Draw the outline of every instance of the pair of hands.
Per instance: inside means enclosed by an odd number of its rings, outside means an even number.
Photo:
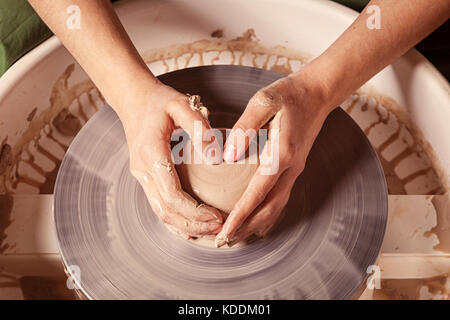
[[[200,237],[215,238],[216,247],[226,244],[233,245],[253,234],[262,235],[274,224],[288,200],[292,186],[304,167],[307,156],[316,137],[324,121],[331,109],[325,107],[323,90],[317,85],[311,85],[305,75],[298,73],[279,80],[257,92],[250,100],[243,114],[233,128],[225,144],[223,157],[226,162],[236,161],[245,153],[248,143],[244,146],[238,145],[233,137],[250,129],[267,128],[270,136],[272,130],[278,130],[279,138],[279,163],[278,170],[270,175],[263,174],[260,166],[252,178],[247,188],[224,223],[221,213],[215,208],[199,203],[189,195],[183,191],[171,157],[170,141],[172,133],[179,128],[186,130],[193,138],[195,121],[202,123],[202,133],[211,127],[201,113],[191,108],[189,104],[189,97],[157,81],[125,98],[123,102],[129,110],[119,115],[124,126],[130,154],[130,170],[142,186],[154,212],[172,230],[188,239],[192,237]],[[204,153],[209,142],[204,142],[201,150],[195,150]]]
[[[183,191],[172,163],[169,144],[172,131],[180,127],[192,134],[194,120],[202,121],[204,129],[209,129],[209,125],[199,113],[189,108],[188,97],[158,82],[149,71],[127,34],[109,1],[97,0],[76,1],[83,13],[82,29],[67,29],[67,17],[61,13],[74,3],[70,0],[28,0],[33,7],[85,70],[120,117],[124,126],[130,150],[132,172],[142,185],[155,213],[176,231],[187,236],[215,236],[218,245],[239,241],[254,233],[261,234],[274,223],[287,201],[293,183],[302,170],[312,144],[329,112],[374,75],[407,51],[449,18],[450,4],[449,0],[401,0],[393,1],[371,0],[367,8],[353,23],[328,49],[297,73],[276,82],[258,92],[251,100],[235,128],[258,129],[264,125],[271,129],[279,129],[279,171],[271,176],[264,176],[258,171],[225,223],[216,209],[198,203]],[[225,159],[234,161],[242,152],[228,140],[225,147]],[[382,23],[381,28],[369,28],[368,21],[375,17],[368,9],[378,7]]]

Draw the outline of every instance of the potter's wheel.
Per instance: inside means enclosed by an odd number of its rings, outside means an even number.
[[[66,268],[76,265],[80,268],[79,291],[85,297],[95,299],[127,299],[131,298],[236,299],[282,298],[291,299],[342,299],[350,297],[363,284],[368,266],[374,263],[382,243],[387,217],[387,193],[383,173],[376,155],[362,131],[341,109],[334,111],[327,120],[309,156],[305,170],[296,182],[282,220],[268,237],[242,247],[217,249],[204,247],[182,239],[169,232],[152,212],[142,189],[128,171],[128,153],[122,126],[112,108],[104,107],[84,126],[71,145],[62,163],[55,186],[54,215],[60,250]],[[243,110],[248,100],[257,89],[272,82],[282,76],[271,72],[247,67],[229,66],[208,66],[177,71],[160,76],[161,80],[181,91],[202,96],[202,100],[212,111],[211,122],[214,127],[230,127]]]

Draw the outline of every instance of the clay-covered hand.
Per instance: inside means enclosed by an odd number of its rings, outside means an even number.
[[[194,122],[201,123],[202,131],[210,129],[209,123],[200,112],[190,107],[188,96],[181,93],[157,81],[151,85],[146,84],[139,89],[138,85],[123,99],[122,106],[116,109],[124,127],[130,155],[130,171],[142,186],[153,210],[162,221],[168,225],[170,229],[187,238],[193,237],[210,236],[216,235],[222,225],[222,216],[218,210],[210,206],[202,205],[182,190],[180,182],[172,160],[170,144],[172,134],[176,130],[182,128],[192,137],[194,132]]]
[[[309,151],[327,116],[332,109],[325,104],[326,91],[323,85],[312,80],[300,72],[279,80],[257,92],[250,100],[244,112],[233,128],[226,141],[224,152],[224,160],[228,162],[236,161],[244,154],[253,135],[261,128],[268,129],[267,140],[263,152],[260,156],[260,164],[244,193],[229,215],[215,241],[217,247],[227,244],[232,245],[247,238],[253,234],[262,235],[274,224],[281,213],[289,198],[291,189],[296,179],[303,170]],[[239,135],[246,137],[245,144],[239,143]]]

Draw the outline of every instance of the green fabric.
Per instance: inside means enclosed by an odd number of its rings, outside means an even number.
[[[52,35],[51,31],[45,25],[31,7],[26,0],[0,0],[0,76],[4,73],[18,58]]]

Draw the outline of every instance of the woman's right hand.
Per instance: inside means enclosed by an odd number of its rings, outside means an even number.
[[[174,131],[181,128],[188,132],[191,139],[194,135],[194,122],[201,123],[202,133],[211,128],[209,122],[202,116],[201,112],[190,107],[188,96],[156,80],[149,83],[140,83],[135,85],[122,100],[121,106],[115,108],[124,127],[130,155],[130,171],[142,186],[153,210],[162,222],[168,225],[170,229],[187,238],[208,236],[212,237],[220,231],[223,219],[221,213],[215,208],[199,203],[182,189],[171,155],[170,140]],[[202,143],[201,149],[195,152],[202,152],[210,143]]]

